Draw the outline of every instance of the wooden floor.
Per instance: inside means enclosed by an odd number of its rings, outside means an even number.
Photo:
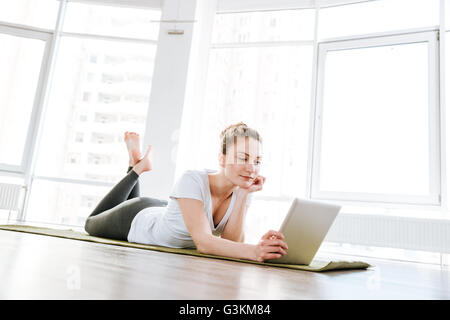
[[[0,230],[0,299],[205,299],[389,299],[450,299],[450,271],[438,266],[378,260],[362,258],[376,267],[364,271],[336,271],[324,273],[317,273],[249,264],[237,262],[167,253],[44,236],[17,232]]]

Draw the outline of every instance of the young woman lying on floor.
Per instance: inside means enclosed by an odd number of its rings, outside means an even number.
[[[90,235],[145,244],[150,244],[176,248],[196,248],[200,253],[252,260],[261,262],[270,259],[276,259],[287,253],[287,246],[281,233],[271,230],[264,234],[257,245],[244,243],[244,220],[251,193],[261,190],[266,178],[259,175],[261,157],[260,152],[262,140],[258,132],[241,122],[227,127],[221,134],[221,151],[219,155],[220,171],[202,170],[186,170],[175,185],[168,201],[140,196],[138,178],[144,172],[153,170],[149,156],[151,145],[141,157],[139,135],[132,132],[126,132],[124,138],[130,157],[128,173],[101,201],[86,220],[85,229]]]

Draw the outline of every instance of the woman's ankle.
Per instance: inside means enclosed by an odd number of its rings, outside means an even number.
[[[135,165],[132,169],[132,171],[134,171],[139,177],[141,175],[142,171],[142,170],[138,168],[137,169]]]

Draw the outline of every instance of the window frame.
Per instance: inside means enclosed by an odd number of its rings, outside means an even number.
[[[395,34],[383,34],[369,35],[361,38],[353,37],[349,39],[336,39],[318,43],[317,88],[315,98],[315,103],[313,123],[313,150],[311,156],[310,195],[311,199],[347,201],[352,203],[359,202],[367,202],[401,204],[408,205],[425,205],[442,206],[441,191],[442,187],[441,162],[441,137],[439,107],[440,109],[439,72],[439,47],[437,30],[430,31],[419,31]],[[428,82],[429,101],[428,111],[429,117],[429,175],[430,194],[426,196],[416,196],[366,193],[321,191],[319,186],[320,176],[321,141],[322,123],[324,83],[325,63],[327,52],[332,51],[405,44],[419,42],[428,42],[429,84]]]

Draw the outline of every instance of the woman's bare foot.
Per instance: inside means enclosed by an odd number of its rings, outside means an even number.
[[[153,146],[149,145],[144,156],[134,165],[133,170],[139,175],[144,172],[147,171],[151,171],[152,169],[152,165],[149,156],[152,147]]]
[[[129,166],[133,166],[138,162],[139,162],[141,158],[140,143],[140,139],[139,134],[138,134],[134,132],[130,132],[126,131],[124,135],[124,140],[126,144],[129,155]]]

